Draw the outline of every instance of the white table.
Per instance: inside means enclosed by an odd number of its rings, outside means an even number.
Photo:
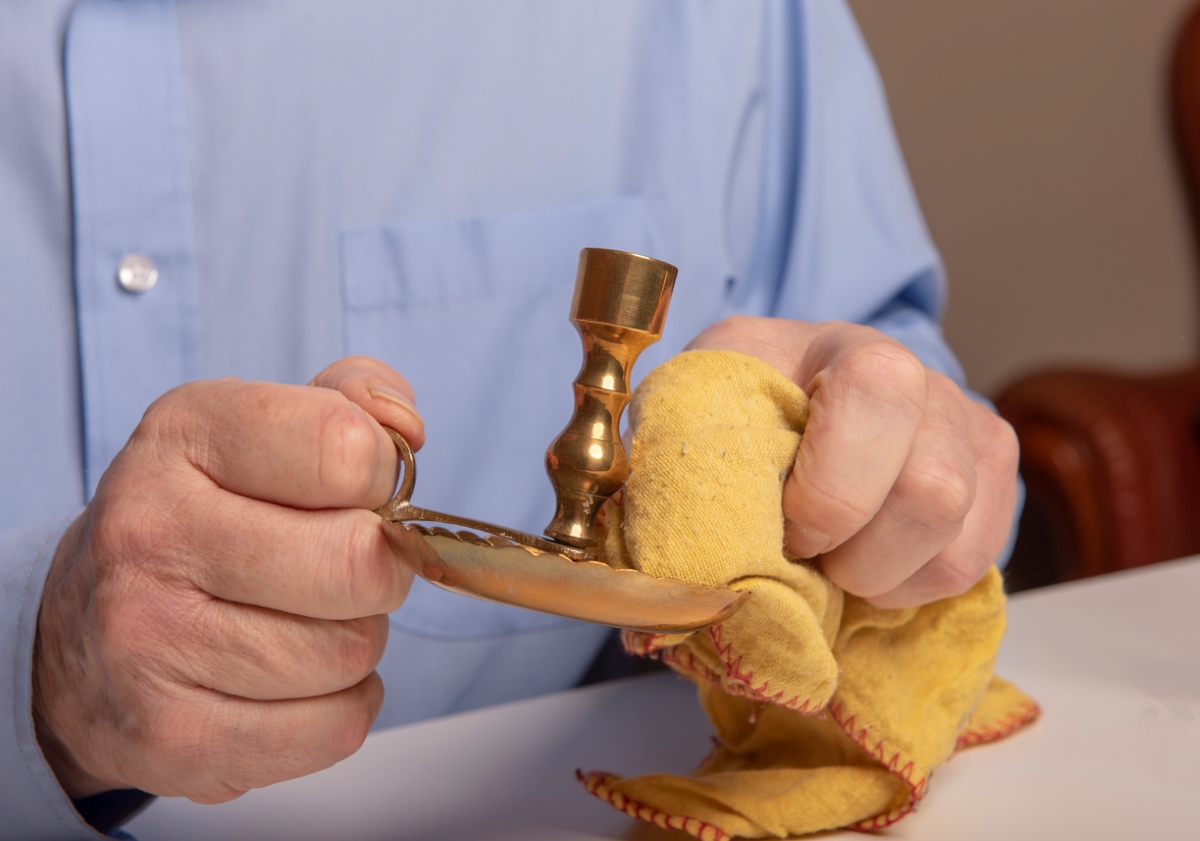
[[[920,811],[888,830],[887,837],[933,839],[1200,839],[1200,557],[1014,596],[998,670],[1037,698],[1045,712],[1040,722],[1000,743],[963,752],[938,771]],[[142,841],[187,841],[191,839],[388,841],[552,841],[684,838],[631,820],[586,794],[573,775],[576,768],[608,770],[624,774],[689,770],[709,749],[711,732],[689,684],[669,674],[601,685],[372,734],[358,754],[323,773],[251,793],[230,804],[207,808],[177,800],[160,800],[127,827]],[[829,837],[863,839],[860,833],[839,833]]]

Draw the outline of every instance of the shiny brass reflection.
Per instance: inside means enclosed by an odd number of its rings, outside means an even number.
[[[678,269],[667,263],[626,252],[588,248],[580,254],[570,318],[583,342],[584,360],[574,383],[574,412],[571,420],[546,451],[546,468],[556,492],[557,510],[545,533],[548,537],[584,549],[596,545],[595,519],[603,503],[623,485],[628,475],[628,461],[619,433],[619,420],[631,396],[629,382],[633,365],[643,349],[660,339]]]
[[[618,570],[598,561],[574,562],[557,553],[539,554],[537,550],[515,544],[499,545],[496,538],[483,539],[468,533],[394,523],[384,523],[385,534],[400,556],[418,575],[444,589],[472,597],[594,623],[649,632],[678,633],[692,631],[722,620],[738,609],[747,595],[725,588],[704,586],[651,576],[632,570]],[[410,542],[414,532],[423,536],[432,552],[413,552]]]
[[[633,570],[616,569],[594,559],[595,551],[582,550],[508,528],[414,506],[409,501],[415,486],[415,462],[410,446],[394,429],[387,430],[401,454],[403,471],[398,492],[390,502],[376,511],[384,520],[385,535],[401,559],[417,575],[438,586],[463,595],[575,619],[648,632],[675,633],[691,631],[724,619],[740,607],[747,595],[728,589],[653,577]],[[418,521],[444,523],[470,529],[457,531],[422,525]]]
[[[724,619],[740,607],[746,596],[732,590],[649,576],[633,570],[615,569],[601,562],[595,519],[603,503],[625,483],[629,465],[619,434],[619,419],[630,398],[628,382],[633,363],[645,348],[660,338],[676,274],[675,267],[637,254],[599,249],[581,251],[571,315],[583,341],[584,361],[574,384],[575,408],[571,420],[546,452],[546,466],[557,497],[557,511],[544,537],[484,522],[417,507],[410,503],[416,480],[415,458],[406,440],[394,430],[387,429],[402,458],[402,477],[393,500],[376,511],[385,521],[385,533],[401,559],[420,577],[451,591],[486,600],[617,627],[662,633],[690,631]],[[453,524],[467,530],[421,526],[418,522]]]

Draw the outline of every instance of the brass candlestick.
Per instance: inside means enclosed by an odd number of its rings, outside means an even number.
[[[660,339],[678,269],[669,264],[632,253],[587,247],[580,255],[570,318],[580,335],[585,353],[581,369],[573,384],[575,409],[570,422],[546,450],[546,468],[557,495],[557,511],[544,533],[553,539],[582,549],[598,543],[594,522],[600,506],[627,481],[628,462],[619,431],[620,418],[630,398],[629,379],[634,362],[645,348]]]
[[[413,452],[401,435],[389,429],[402,461],[402,480],[391,502],[377,510],[398,559],[423,579],[456,593],[573,618],[651,632],[683,633],[726,619],[749,597],[733,590],[653,577],[631,569],[614,569],[603,562],[594,527],[595,516],[605,501],[625,482],[629,465],[619,434],[619,419],[630,398],[628,381],[633,363],[646,347],[660,338],[676,274],[674,266],[630,253],[600,249],[582,250],[570,316],[581,336],[585,360],[574,383],[575,409],[571,421],[546,452],[546,466],[558,497],[557,512],[544,537],[412,505],[416,468]],[[455,531],[421,522],[454,525],[466,530]]]

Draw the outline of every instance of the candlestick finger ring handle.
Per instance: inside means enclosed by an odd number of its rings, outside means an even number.
[[[558,542],[581,548],[593,547],[600,540],[595,530],[595,518],[604,502],[624,484],[629,468],[619,429],[620,418],[631,396],[629,384],[633,364],[642,351],[660,338],[678,269],[667,263],[628,252],[591,248],[581,251],[570,317],[581,337],[584,354],[582,366],[574,382],[574,412],[568,424],[546,451],[546,467],[557,496],[556,514],[544,533]]]
[[[561,544],[511,528],[416,506],[412,504],[411,497],[415,488],[416,474],[415,460],[410,446],[400,433],[389,427],[383,427],[397,448],[401,463],[401,475],[398,487],[392,499],[385,505],[374,511],[387,522],[432,522],[454,525],[480,532],[499,539],[498,543],[494,541],[489,545],[504,546],[515,543],[543,552],[560,554],[573,561],[594,560],[598,552]],[[460,531],[458,539],[474,540],[474,536]],[[484,544],[488,539],[480,539]]]

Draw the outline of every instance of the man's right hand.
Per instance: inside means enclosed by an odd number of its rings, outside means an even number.
[[[388,631],[387,614],[401,605],[411,584],[411,571],[395,557],[372,510],[389,500],[398,473],[396,450],[380,424],[393,427],[418,449],[425,435],[406,380],[381,363],[360,357],[338,361],[305,387],[225,380],[187,384],[156,400],[100,481],[95,497],[61,540],[43,593],[34,668],[34,713],[40,743],[66,792],[74,799],[116,788],[132,788],[209,803],[231,800],[248,790],[326,768],[359,748],[382,704],[383,687],[374,670],[382,655]],[[431,551],[415,535],[409,551]]]

